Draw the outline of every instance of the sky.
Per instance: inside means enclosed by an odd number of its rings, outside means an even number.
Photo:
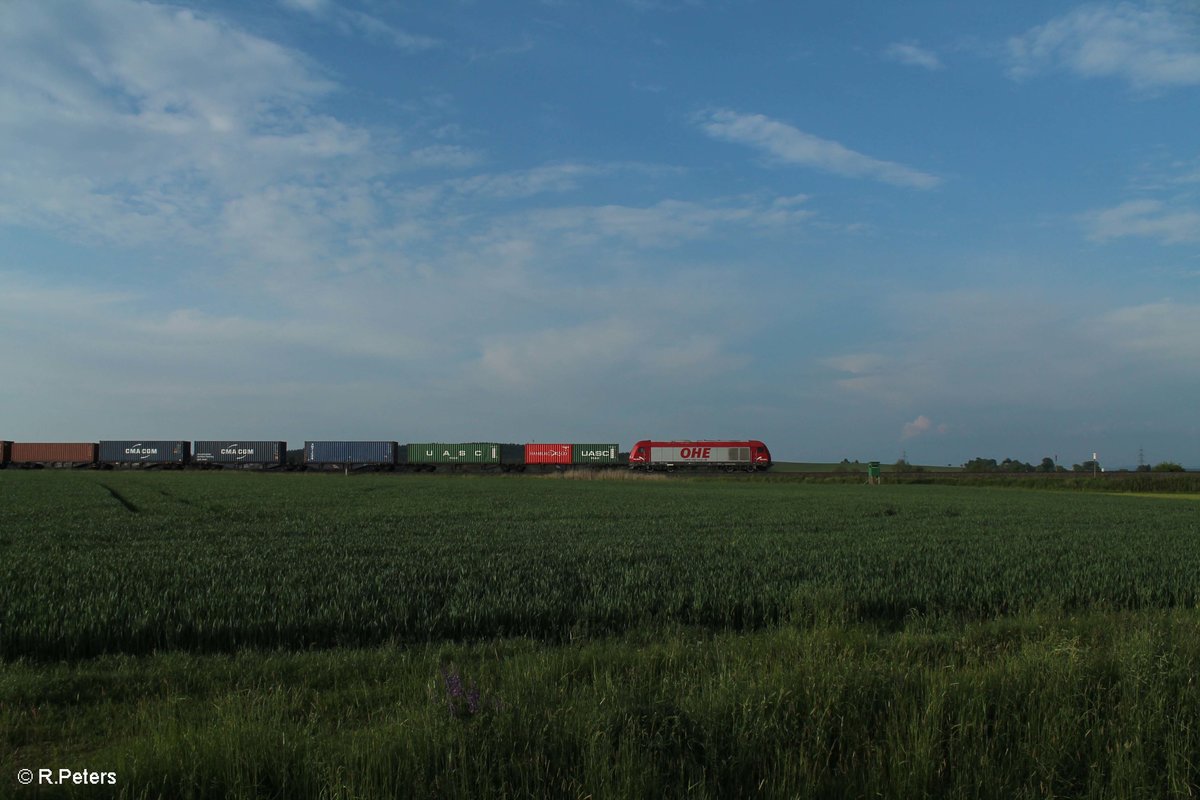
[[[634,442],[646,438],[762,438],[780,460],[960,464],[975,457],[1125,466],[1169,460],[1200,469],[1200,10],[1194,2],[769,2],[749,0],[550,0],[398,2],[364,0],[162,3],[127,0],[5,0],[0,6],[0,438],[26,442],[125,439],[334,439]]]

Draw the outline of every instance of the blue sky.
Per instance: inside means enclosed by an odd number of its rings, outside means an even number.
[[[380,0],[280,0],[274,3],[148,3],[129,0],[15,0],[0,12],[0,437],[24,441],[117,438],[336,438],[524,441],[758,437],[785,460],[872,459],[957,464],[977,456],[1080,463],[1095,452],[1111,467],[1171,459],[1200,468],[1200,12],[1193,2],[787,3],[681,0],[384,3]]]

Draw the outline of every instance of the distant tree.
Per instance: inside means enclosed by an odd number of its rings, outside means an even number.
[[[1099,465],[1097,461],[1089,460],[1079,464],[1074,464],[1071,471],[1078,472],[1093,472],[1099,470]]]
[[[1053,459],[1049,457],[1044,457],[1037,469],[1037,471],[1042,472],[1051,473],[1056,471],[1056,465]]]
[[[1137,466],[1135,472],[1150,472],[1152,468],[1149,464],[1141,464]]]
[[[1034,468],[1032,465],[1015,459],[1006,458],[998,466],[998,470],[1006,472],[1033,472]]]
[[[964,471],[971,472],[982,472],[995,471],[998,466],[995,459],[975,458],[963,464]]]
[[[1183,467],[1177,463],[1164,461],[1157,464],[1153,467],[1153,472],[1181,472],[1185,471]]]

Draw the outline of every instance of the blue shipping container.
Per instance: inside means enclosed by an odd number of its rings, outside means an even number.
[[[184,464],[188,462],[190,451],[190,441],[111,440],[99,442],[99,461],[103,463],[117,463]]]
[[[370,465],[395,465],[398,443],[386,441],[306,441],[304,449],[305,464]]]

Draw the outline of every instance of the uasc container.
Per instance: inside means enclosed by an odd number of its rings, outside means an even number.
[[[306,441],[304,449],[305,464],[368,465],[396,465],[398,443],[393,441]]]
[[[472,443],[411,443],[407,445],[408,463],[413,464],[451,465],[458,464],[492,465],[520,463],[523,456],[523,448],[519,445],[514,445],[491,442],[476,442]]]
[[[94,464],[97,460],[98,448],[97,443],[37,443],[15,442],[11,448],[11,463],[16,464],[36,464],[69,466]]]
[[[190,441],[156,440],[110,440],[99,442],[99,462],[110,464],[187,464],[190,453]]]
[[[286,459],[286,441],[261,441],[227,440],[203,441],[198,440],[193,443],[192,462],[198,464],[283,466]]]
[[[615,464],[619,463],[619,445],[614,443],[606,444],[572,444],[572,463],[586,465],[590,464],[603,465]]]

